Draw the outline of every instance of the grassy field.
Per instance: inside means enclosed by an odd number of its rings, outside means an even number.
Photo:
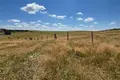
[[[112,31],[104,31],[94,32],[94,44],[95,45],[91,44],[91,36],[90,32],[85,31],[81,32],[69,32],[70,34],[70,39],[68,42],[66,36],[66,32],[41,32],[37,31],[25,32],[15,32],[10,36],[1,36],[0,39],[0,80],[120,80],[120,30],[114,30]],[[53,34],[56,33],[58,38],[57,40],[54,40]]]

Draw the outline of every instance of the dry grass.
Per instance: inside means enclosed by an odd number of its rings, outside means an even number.
[[[108,31],[104,32],[95,32],[94,41],[94,47],[91,43],[90,35],[89,32],[71,32],[70,35],[70,40],[68,41],[66,40],[65,33],[58,32],[59,39],[54,41],[52,35],[51,37],[52,32],[30,32],[33,34],[29,34],[23,35],[23,33],[17,33],[12,36],[10,41],[7,37],[9,36],[7,36],[3,37],[0,41],[0,80],[120,80],[120,41],[119,37],[120,31],[117,32],[113,31]],[[48,34],[50,38],[48,40],[46,39],[38,39],[40,40],[36,39],[42,37],[40,36],[45,36]],[[29,40],[23,39],[29,35],[30,38],[32,36],[33,40]],[[19,38],[21,39],[17,39],[17,36],[21,37]],[[40,35],[37,33],[41,33]]]

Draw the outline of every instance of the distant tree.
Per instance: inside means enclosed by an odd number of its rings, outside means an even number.
[[[3,29],[4,35],[11,35],[11,31],[9,30],[4,29],[4,31]]]

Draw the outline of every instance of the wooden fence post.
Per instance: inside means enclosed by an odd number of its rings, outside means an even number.
[[[67,32],[67,40],[69,40],[69,32]]]
[[[31,37],[29,37],[29,40],[33,40],[33,38]]]
[[[43,40],[43,37],[40,38]]]
[[[48,41],[48,36],[46,37],[47,39]]]
[[[54,35],[54,39],[57,39],[57,35],[55,33]]]
[[[94,36],[93,38],[94,35],[92,31],[91,34],[91,41],[94,46]]]

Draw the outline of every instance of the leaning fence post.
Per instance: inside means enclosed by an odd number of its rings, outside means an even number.
[[[55,33],[54,35],[54,39],[57,39],[57,35]]]
[[[92,30],[91,35],[91,41],[94,46],[94,36],[93,38],[94,35]]]
[[[69,40],[69,32],[67,32],[67,40]]]

